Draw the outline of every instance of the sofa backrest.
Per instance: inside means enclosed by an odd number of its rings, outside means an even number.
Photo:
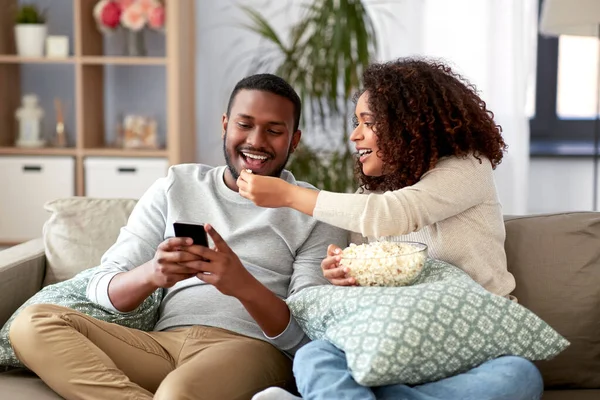
[[[125,225],[130,214],[137,200],[125,199],[100,199],[80,197],[71,197],[50,202],[45,205],[45,209],[52,213],[49,219],[45,224],[43,230],[43,236],[47,261],[46,271],[43,286],[66,280],[86,269],[99,265],[100,258],[107,249],[116,241],[121,227]]]
[[[505,221],[507,236],[505,244],[510,272],[514,274],[517,284],[514,294],[522,304],[535,313],[571,342],[571,346],[553,360],[538,363],[547,387],[600,388],[600,213],[578,212],[535,216],[507,217]]]

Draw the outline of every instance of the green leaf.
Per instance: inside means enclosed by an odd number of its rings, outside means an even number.
[[[44,24],[46,20],[45,11],[40,11],[35,4],[23,4],[18,10],[15,20],[17,24]]]
[[[240,7],[250,18],[254,25],[249,25],[243,24],[242,26],[260,35],[261,37],[270,41],[279,47],[282,51],[287,52],[287,50],[283,43],[282,43],[274,29],[268,22],[259,12],[248,6],[240,5]]]

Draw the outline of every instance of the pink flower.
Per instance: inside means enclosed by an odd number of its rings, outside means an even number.
[[[158,30],[163,28],[165,23],[165,10],[164,6],[160,5],[155,6],[148,11],[148,23],[151,28]]]
[[[139,4],[141,8],[143,13],[148,17],[149,17],[150,11],[154,8],[161,5],[159,1],[157,0],[137,0],[137,4]]]
[[[103,26],[110,28],[116,28],[119,24],[121,16],[121,9],[117,3],[110,1],[103,7],[100,16],[100,21]]]
[[[138,31],[142,29],[147,21],[146,16],[143,12],[142,8],[137,2],[128,8],[124,10],[121,16],[121,22],[123,26],[129,29],[134,31]]]
[[[126,10],[136,2],[136,0],[117,0],[118,3],[121,8],[122,11]]]
[[[102,11],[105,7],[111,0],[100,0],[94,7],[93,11],[93,15],[97,23],[101,22],[100,21],[100,18]]]

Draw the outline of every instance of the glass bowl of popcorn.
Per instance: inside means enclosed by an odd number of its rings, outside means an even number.
[[[355,278],[357,284],[361,286],[404,286],[412,284],[420,274],[427,259],[428,249],[426,243],[402,241],[403,242],[380,241],[361,245],[351,244],[342,251],[340,266],[349,269],[348,275]]]

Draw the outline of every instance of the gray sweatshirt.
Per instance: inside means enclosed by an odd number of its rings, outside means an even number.
[[[306,287],[328,283],[322,276],[320,264],[330,243],[343,247],[347,244],[348,232],[317,221],[297,211],[287,208],[272,209],[258,207],[227,187],[223,180],[225,167],[214,168],[199,164],[185,164],[171,167],[167,176],[158,180],[140,199],[114,245],[103,255],[99,272],[91,278],[87,291],[89,299],[108,308],[115,309],[108,296],[108,285],[114,275],[140,266],[154,257],[158,245],[167,238],[174,236],[173,222],[210,223],[220,234],[252,275],[279,297],[284,299]],[[307,339],[297,322],[292,318],[284,331],[276,337],[267,337],[237,299],[220,293],[216,288],[194,277],[165,290],[156,330],[168,330],[175,327],[201,325],[218,327],[269,342],[292,355]],[[296,181],[291,173],[284,171],[281,177],[287,181],[305,187],[312,187],[305,183]]]

